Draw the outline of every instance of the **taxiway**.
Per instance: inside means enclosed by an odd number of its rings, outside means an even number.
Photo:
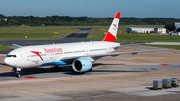
[[[15,73],[11,71],[11,67],[4,65],[3,60],[7,52],[1,53],[0,56],[0,101],[12,101],[16,100],[21,101],[30,101],[34,100],[43,101],[50,101],[48,100],[56,101],[60,100],[75,101],[110,101],[108,100],[115,101],[119,100],[126,101],[150,100],[157,101],[162,100],[167,101],[171,100],[176,101],[174,100],[180,101],[179,93],[180,88],[176,88],[159,90],[155,91],[148,88],[152,87],[153,80],[158,80],[174,78],[180,78],[180,50],[166,50],[164,51],[146,52],[140,53],[136,55],[128,54],[124,55],[120,55],[116,57],[104,57],[96,61],[93,65],[93,72],[85,73],[83,74],[75,73],[72,69],[70,65],[64,66],[62,72],[50,72],[50,67],[46,67],[27,69],[21,70],[22,78],[18,78],[14,77]],[[18,40],[8,39],[8,41],[1,41],[1,44],[9,46],[14,42],[18,42],[16,44],[24,45],[50,43],[56,42],[58,43],[72,41],[88,41],[88,39],[80,38],[73,36],[76,38],[63,38],[59,40],[49,40],[45,42],[41,40],[31,41],[33,40]],[[153,47],[141,45],[137,45],[131,46],[121,47],[115,51],[118,52],[144,50],[157,49],[156,47]]]

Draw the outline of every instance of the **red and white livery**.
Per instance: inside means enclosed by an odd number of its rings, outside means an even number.
[[[58,66],[60,66],[68,64],[72,64],[72,68],[77,72],[84,72],[91,71],[92,69],[92,62],[93,62],[102,57],[107,56],[117,56],[120,54],[135,53],[139,52],[152,51],[157,51],[155,50],[135,51],[128,52],[110,53],[114,51],[119,47],[120,47],[120,43],[115,42],[117,34],[118,27],[120,16],[120,12],[118,12],[115,17],[103,41],[99,41],[81,42],[72,43],[56,44],[42,45],[26,46],[22,46],[14,44],[13,45],[17,47],[19,47],[18,48],[8,53],[4,60],[4,63],[12,67],[17,73],[17,77],[21,77],[20,73],[18,72],[22,69],[27,68],[32,68],[42,66],[55,66],[50,69],[53,70],[57,70],[57,68],[62,68]]]
[[[103,41],[111,42],[115,42],[117,34],[118,27],[119,23],[120,16],[120,12],[118,12],[115,17],[106,35]]]

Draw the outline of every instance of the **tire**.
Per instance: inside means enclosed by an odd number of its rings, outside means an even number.
[[[21,75],[19,74],[16,75],[17,78],[21,78]]]

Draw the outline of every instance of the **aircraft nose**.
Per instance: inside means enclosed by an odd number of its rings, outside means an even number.
[[[8,63],[8,59],[6,57],[4,60],[5,65],[6,64]]]
[[[5,58],[4,61],[4,63],[10,66],[14,66],[15,64],[15,62],[11,61],[13,60],[9,58]]]

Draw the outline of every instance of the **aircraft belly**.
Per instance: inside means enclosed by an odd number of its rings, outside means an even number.
[[[38,64],[35,62],[30,61],[26,61],[26,62],[17,63],[15,66],[15,67],[20,68],[29,68],[38,67]]]

